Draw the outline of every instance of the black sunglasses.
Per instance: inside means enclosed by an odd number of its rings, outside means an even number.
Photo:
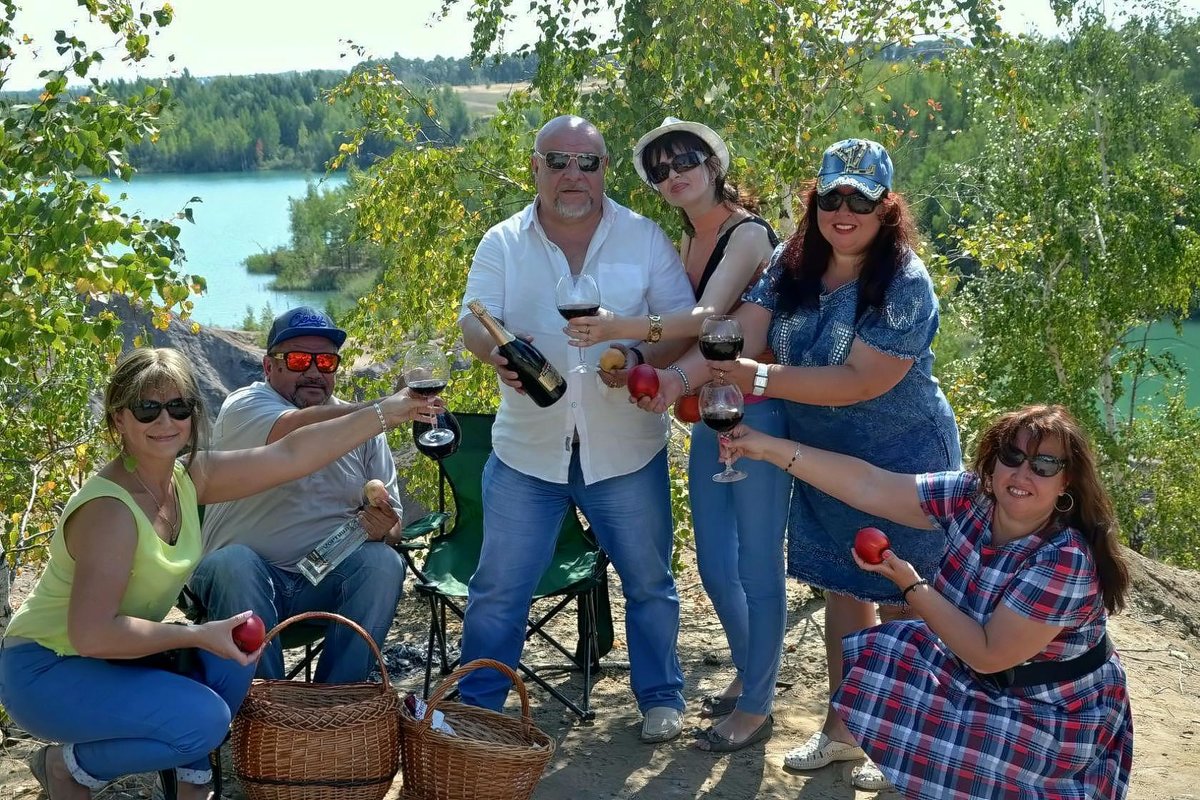
[[[195,399],[176,398],[165,402],[146,400],[139,401],[128,406],[135,419],[140,423],[148,424],[157,420],[164,409],[172,419],[180,421],[188,419],[193,415],[196,404]]]
[[[652,166],[647,169],[647,175],[654,184],[661,183],[667,179],[672,169],[678,174],[683,174],[703,164],[706,159],[705,155],[698,151],[687,151],[673,156],[669,162],[661,162]]]
[[[824,195],[818,195],[817,204],[820,209],[827,212],[837,211],[845,203],[852,212],[859,215],[866,215],[875,211],[882,199],[873,200],[857,191],[847,194],[842,194],[834,191]]]
[[[336,353],[315,353],[303,351],[288,351],[288,352],[272,354],[271,358],[283,362],[290,371],[297,372],[306,372],[315,361],[319,372],[328,374],[336,371],[340,364],[340,355]]]
[[[1005,444],[1000,447],[997,454],[998,460],[1007,467],[1016,469],[1027,460],[1033,473],[1041,477],[1048,478],[1057,475],[1067,464],[1067,460],[1047,455],[1040,454],[1031,457],[1011,444]]]
[[[605,156],[592,153],[579,153],[556,151],[550,151],[543,153],[535,150],[534,155],[542,159],[551,170],[560,171],[568,168],[572,160],[576,161],[581,172],[596,172],[603,162]]]

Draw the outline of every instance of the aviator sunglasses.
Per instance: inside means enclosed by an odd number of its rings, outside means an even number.
[[[318,371],[326,374],[335,372],[340,364],[340,355],[336,353],[315,353],[303,351],[288,351],[288,352],[272,354],[270,357],[278,361],[283,361],[288,370],[295,372],[306,372],[315,360]]]
[[[845,203],[851,212],[860,215],[866,215],[874,212],[882,198],[874,201],[857,191],[849,194],[843,194],[835,192],[817,196],[817,204],[820,209],[827,212],[837,211]]]
[[[1015,469],[1028,460],[1030,468],[1035,475],[1046,478],[1052,477],[1058,474],[1067,464],[1067,460],[1048,455],[1041,455],[1029,456],[1011,444],[1005,444],[1000,447],[997,454],[998,460],[1007,467]]]
[[[175,398],[165,402],[149,400],[142,400],[127,406],[138,423],[148,424],[157,420],[164,408],[172,419],[179,421],[189,419],[194,412],[196,403],[195,399]]]
[[[705,155],[698,151],[687,151],[673,156],[669,162],[662,162],[647,168],[647,175],[654,184],[661,183],[667,179],[672,169],[678,174],[683,174],[703,164],[705,160]]]
[[[593,153],[580,153],[556,151],[549,151],[544,153],[534,150],[534,155],[542,159],[551,170],[560,171],[567,169],[571,161],[575,160],[581,172],[595,172],[601,165],[605,156]]]

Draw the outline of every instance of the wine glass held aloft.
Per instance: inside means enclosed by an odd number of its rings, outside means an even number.
[[[426,398],[434,398],[447,387],[450,373],[449,363],[445,355],[437,345],[432,343],[422,343],[412,346],[405,356],[403,364],[403,375],[405,384],[413,393]],[[429,447],[439,447],[454,440],[454,432],[435,423],[434,426],[420,435],[419,441]],[[431,412],[435,416],[439,410],[434,408]]]
[[[598,315],[601,302],[599,289],[595,280],[588,274],[582,273],[578,275],[568,274],[560,278],[555,288],[556,305],[561,315],[569,321],[578,317],[589,317]],[[578,348],[579,362],[570,372],[585,373],[590,370],[584,360],[584,349]]]
[[[699,340],[699,349],[704,358],[710,361],[733,361],[740,358],[744,343],[744,336],[740,323],[736,318],[726,315],[708,316],[702,324]]]
[[[741,391],[735,384],[726,384],[710,383],[701,388],[699,399],[701,420],[709,427],[716,431],[722,441],[727,441],[729,432],[742,422],[744,411],[744,399]],[[732,457],[725,459],[725,470],[712,476],[714,481],[723,483],[739,481],[747,477],[745,473],[732,467]]]

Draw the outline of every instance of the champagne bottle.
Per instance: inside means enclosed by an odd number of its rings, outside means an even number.
[[[508,368],[518,374],[522,387],[528,396],[540,407],[547,407],[553,404],[565,393],[567,383],[537,348],[507,331],[491,315],[478,299],[468,302],[468,308],[480,321],[497,343],[499,354],[508,360]]]

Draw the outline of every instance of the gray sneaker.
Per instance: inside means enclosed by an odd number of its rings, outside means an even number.
[[[681,711],[671,707],[654,707],[647,710],[645,714],[640,736],[641,741],[649,743],[659,743],[669,741],[679,736],[682,730],[683,717]]]

